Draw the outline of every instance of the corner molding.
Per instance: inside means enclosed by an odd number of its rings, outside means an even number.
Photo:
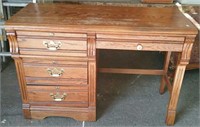
[[[10,51],[10,52],[12,55],[16,55],[19,54],[19,49],[17,41],[16,32],[14,31],[6,31],[7,33],[6,32],[9,41]]]
[[[186,65],[189,64],[190,56],[191,58],[191,53],[193,45],[195,38],[195,36],[187,36],[185,39],[184,45],[183,46],[183,50],[180,61],[180,64]]]
[[[96,55],[96,34],[94,33],[88,33],[87,38],[88,47],[87,45],[88,49],[88,56],[91,57],[95,57]]]

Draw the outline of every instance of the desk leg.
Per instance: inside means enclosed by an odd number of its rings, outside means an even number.
[[[162,94],[165,92],[165,85],[166,87],[165,80],[165,75],[167,75],[168,68],[170,60],[171,52],[166,52],[165,57],[164,65],[163,69],[165,73],[166,74],[162,76],[161,80],[160,91],[159,89],[161,95]]]
[[[186,66],[189,62],[191,54],[191,52],[194,40],[194,37],[187,37],[184,44],[182,53],[181,54],[181,58],[178,63],[175,73],[175,76],[173,84],[172,92],[170,96],[170,100],[169,100],[167,113],[166,120],[166,124],[169,125],[174,125],[175,118],[176,114],[176,110],[179,97],[180,91],[182,84],[183,79],[186,67]]]
[[[166,120],[166,124],[169,125],[173,125],[175,120],[176,113],[176,109],[177,105],[180,92],[180,91],[182,84],[183,79],[185,71],[186,65],[178,65],[176,71],[174,80],[172,92],[169,103],[168,108]]]

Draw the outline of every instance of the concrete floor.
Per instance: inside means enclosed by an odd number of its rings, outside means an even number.
[[[97,122],[86,122],[84,127],[94,127],[98,126],[101,127],[116,126],[120,127],[129,126],[165,126],[166,106],[170,97],[167,91],[164,95],[159,95],[160,76],[133,75],[113,74],[98,74],[97,91]],[[1,74],[1,126],[39,126],[66,127],[71,126],[78,127],[82,127],[82,122],[77,121],[70,118],[54,117],[49,117],[43,120],[27,120],[23,118],[21,107],[21,101],[17,78],[14,64],[11,61],[8,66]],[[194,70],[190,71],[187,71],[185,75],[178,105],[176,122],[174,126],[182,126],[191,127],[199,126],[199,70]],[[123,67],[146,68],[162,68],[163,54],[155,52],[131,52],[125,51],[121,52],[113,51],[108,51],[104,51],[100,52],[100,66],[108,66]]]

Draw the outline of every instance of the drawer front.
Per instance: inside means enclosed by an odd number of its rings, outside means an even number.
[[[128,50],[133,50],[154,51],[175,51],[177,52],[182,51],[183,45],[184,44],[176,43],[156,43],[156,44],[154,43],[142,41],[136,42],[132,42],[128,41],[130,42],[120,41],[122,42],[116,41],[97,41],[96,48],[99,49],[111,49]]]
[[[88,75],[87,68],[87,62],[73,62],[63,61],[45,60],[41,60],[40,62],[40,59],[36,60],[27,59],[23,59],[23,62],[26,80],[27,84],[34,84],[53,85],[87,85],[87,79]]]
[[[34,105],[43,106],[70,106],[77,107],[88,107],[88,88],[87,86],[81,87],[73,87],[49,86],[27,86],[27,89],[28,99],[30,103],[30,104]]]
[[[67,40],[55,39],[57,40],[53,39],[38,39],[22,38],[18,38],[18,40],[19,48],[23,48],[38,49],[44,49],[52,51],[61,50],[87,50],[87,44],[86,40]]]
[[[71,40],[53,39],[40,39],[22,38],[18,38],[18,44],[19,46],[20,54],[24,54],[43,55],[51,55],[68,56],[87,56],[87,41],[85,40]]]
[[[135,50],[154,51],[178,51],[176,52],[182,51],[182,49],[185,38],[180,36],[168,36],[150,35],[136,35],[138,34],[132,35],[126,35],[108,34],[97,34],[97,41],[96,48],[101,49],[112,49],[131,50]]]

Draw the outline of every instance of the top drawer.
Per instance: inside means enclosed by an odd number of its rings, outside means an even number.
[[[59,32],[61,33],[53,32],[36,32],[32,31],[34,32],[30,31],[32,32],[28,31],[17,31],[16,34],[17,32],[17,36],[34,36],[39,37],[37,36],[50,37],[59,37],[74,38],[87,38],[87,34],[83,33],[63,33]]]
[[[18,42],[20,54],[29,55],[29,54],[34,55],[43,55],[66,56],[83,56],[83,57],[87,56],[87,41],[82,40],[78,40],[58,39],[41,39],[27,38],[19,37],[18,40]]]
[[[17,31],[17,38],[19,49],[20,54],[25,55],[44,55],[53,56],[51,55],[58,56],[75,56],[86,57],[87,55],[87,38],[86,34],[82,33],[59,33],[41,32],[37,32],[21,31]]]
[[[26,49],[43,49],[48,51],[65,50],[87,50],[87,43],[85,39],[85,41],[83,40],[69,40],[65,39],[67,40],[55,39],[42,39],[26,38],[18,38],[18,40],[19,48]]]

